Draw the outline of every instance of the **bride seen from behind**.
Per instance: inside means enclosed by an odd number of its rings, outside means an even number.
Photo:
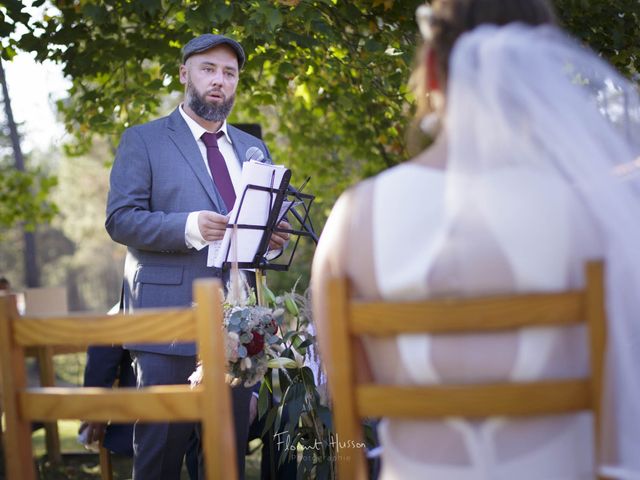
[[[598,469],[613,478],[640,479],[640,460],[634,452],[640,451],[640,386],[634,374],[640,364],[640,327],[634,319],[640,308],[640,259],[633,248],[640,241],[638,177],[632,160],[638,156],[638,91],[606,64],[553,26],[552,8],[544,0],[437,0],[417,12],[424,45],[414,77],[419,117],[436,108],[423,124],[442,125],[434,144],[408,162],[358,184],[339,198],[325,227],[314,260],[312,275],[314,315],[321,347],[325,347],[324,324],[328,321],[322,300],[329,277],[346,275],[351,281],[353,295],[365,299],[412,300],[448,294],[471,295],[527,291],[552,291],[583,286],[583,263],[596,258],[605,259],[610,337],[607,362],[608,415],[605,436],[605,454],[597,459],[593,452],[592,417],[587,413],[523,419],[491,418],[475,422],[456,417],[442,421],[383,420],[378,430],[383,449],[381,478],[493,479],[592,479]],[[584,375],[589,370],[585,333],[582,327],[558,328],[530,328],[514,334],[440,335],[407,335],[392,339],[364,339],[360,371],[382,383],[419,384],[523,381]]]

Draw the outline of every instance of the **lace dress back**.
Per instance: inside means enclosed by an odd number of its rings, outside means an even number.
[[[468,202],[454,216],[445,214],[445,181],[443,172],[414,164],[406,164],[384,172],[372,181],[372,253],[377,294],[384,299],[419,299],[447,294],[468,295],[533,291],[549,291],[582,286],[584,261],[598,257],[600,246],[592,223],[569,186],[549,172],[518,167],[503,168],[474,181]],[[592,427],[589,413],[527,419],[491,418],[476,422],[454,417],[441,422],[382,420],[379,430],[383,451],[382,479],[432,478],[440,480],[493,479],[593,479]],[[511,380],[515,382],[587,374],[588,366],[585,332],[581,327],[523,329],[517,333],[456,335],[408,335],[390,339],[365,338],[369,363],[377,382],[403,384],[470,383]]]

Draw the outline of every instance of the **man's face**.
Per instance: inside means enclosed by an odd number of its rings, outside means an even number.
[[[185,104],[198,116],[208,121],[223,121],[229,114],[233,106],[238,79],[238,63],[237,56],[231,48],[225,45],[220,45],[201,53],[195,54],[188,58],[186,64],[180,66],[180,82],[186,86],[185,97]]]

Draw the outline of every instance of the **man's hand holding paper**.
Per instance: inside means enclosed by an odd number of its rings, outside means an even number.
[[[198,226],[203,239],[208,242],[219,240],[222,240],[225,234],[227,224],[229,220],[229,215],[225,216],[211,211],[200,211],[198,217]]]
[[[289,238],[289,234],[285,232],[274,231],[270,239],[269,246],[269,250],[276,250],[283,249],[286,245]],[[282,220],[277,224],[277,229],[285,229],[290,230],[291,226],[286,220]]]

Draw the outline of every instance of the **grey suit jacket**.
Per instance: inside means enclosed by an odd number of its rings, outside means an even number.
[[[112,239],[128,247],[124,275],[124,307],[127,312],[137,308],[187,306],[192,303],[192,283],[197,278],[222,275],[219,270],[206,267],[207,247],[199,251],[187,248],[185,241],[185,227],[188,214],[193,211],[210,210],[223,214],[228,214],[222,199],[207,171],[197,143],[177,108],[169,116],[141,125],[129,128],[123,133],[110,176],[110,189],[107,202],[106,228]],[[271,163],[269,151],[261,140],[229,125],[228,132],[238,159],[243,163],[247,149],[254,146],[261,149],[267,162]],[[172,344],[168,345],[128,345],[133,349],[177,355],[195,355],[194,344]]]

